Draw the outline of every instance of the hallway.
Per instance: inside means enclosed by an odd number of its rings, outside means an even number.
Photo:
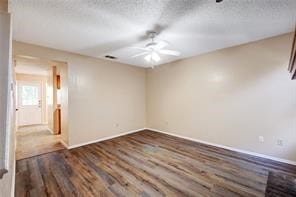
[[[53,135],[48,129],[47,125],[37,125],[35,126],[27,126],[21,127],[19,128],[17,133],[16,134],[17,141],[16,152],[16,160],[20,160],[26,158],[27,158],[38,155],[55,151],[60,150],[65,148],[60,142],[60,135]]]

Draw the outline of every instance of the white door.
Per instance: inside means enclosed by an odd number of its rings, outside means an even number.
[[[42,122],[42,115],[41,102],[42,88],[41,90],[42,85],[41,82],[37,81],[19,81],[17,82],[18,90],[18,109],[17,113],[18,119],[18,126],[41,124]]]

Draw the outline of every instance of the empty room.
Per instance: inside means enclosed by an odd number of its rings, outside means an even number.
[[[35,197],[51,196],[55,197],[70,196],[88,197],[107,196],[210,196],[243,196],[292,197],[296,195],[296,0],[290,0],[0,0],[0,197]]]

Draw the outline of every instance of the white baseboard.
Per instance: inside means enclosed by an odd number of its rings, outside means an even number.
[[[249,151],[244,150],[236,148],[218,144],[205,141],[192,138],[175,134],[173,133],[159,130],[150,128],[143,128],[135,130],[134,130],[107,137],[102,138],[95,140],[82,143],[69,146],[70,145],[66,144],[62,139],[61,142],[67,149],[71,149],[99,142],[122,136],[141,131],[145,130],[149,130],[161,133],[180,138],[196,142],[221,148],[222,148],[233,151],[250,155],[259,157],[276,161],[293,165],[296,165],[296,161],[289,160],[271,156]]]
[[[50,131],[50,133],[54,135],[54,132],[49,128],[46,129],[49,131]]]
[[[64,147],[68,149],[68,145],[65,141],[61,139],[60,142]]]
[[[145,130],[145,128],[141,128],[141,129],[134,130],[126,132],[120,133],[116,135],[111,136],[102,138],[95,140],[82,143],[69,146],[66,147],[69,149],[71,149],[76,148],[82,146],[84,146],[90,144],[96,143],[102,141],[108,140],[114,138],[126,135],[137,132],[144,130]]]
[[[175,134],[173,133],[162,131],[155,129],[150,128],[146,128],[144,129],[149,130],[165,134],[176,137],[192,141],[196,142],[213,146],[226,149],[233,151],[242,153],[250,155],[259,157],[276,161],[293,165],[296,165],[296,161],[293,161],[266,155],[259,153],[243,150],[231,147],[218,144],[212,143],[205,141],[192,138]]]

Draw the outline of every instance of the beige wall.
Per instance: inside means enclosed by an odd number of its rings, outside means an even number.
[[[291,81],[287,69],[292,39],[292,34],[280,36],[244,45],[225,49],[164,65],[148,71],[147,76],[147,121],[148,127],[187,137],[254,152],[290,160],[296,161],[296,81]],[[260,143],[257,136],[264,136],[266,142]],[[277,139],[283,139],[283,146],[277,146]]]
[[[27,44],[18,42],[13,42],[13,54],[31,56],[49,60],[53,60],[67,62],[68,66],[69,113],[68,114],[68,129],[69,145],[74,145],[87,142],[114,135],[120,134],[120,133],[145,127],[146,119],[146,114],[145,69],[109,61],[102,60],[66,52]]]
[[[37,81],[41,82],[42,90],[42,122],[43,124],[47,124],[48,122],[47,106],[46,105],[47,102],[46,97],[46,89],[47,77],[45,76],[37,75],[33,75],[17,73],[16,76],[16,80],[19,81]]]

